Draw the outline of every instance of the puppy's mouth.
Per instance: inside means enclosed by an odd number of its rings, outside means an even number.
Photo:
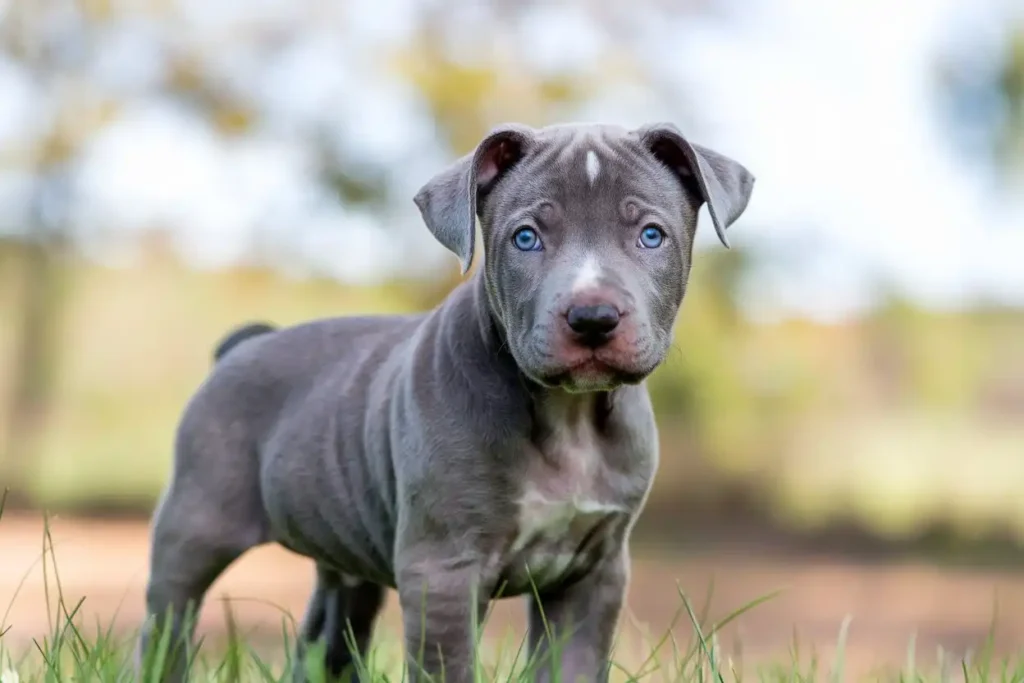
[[[636,385],[643,381],[655,370],[656,364],[649,367],[636,367],[619,363],[603,358],[596,352],[557,368],[549,368],[535,378],[541,385],[551,388],[562,388],[572,391],[607,391],[623,385]]]

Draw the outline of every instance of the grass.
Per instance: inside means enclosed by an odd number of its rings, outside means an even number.
[[[718,638],[724,627],[774,596],[770,595],[754,600],[712,624],[706,619],[712,591],[699,611],[682,591],[678,591],[679,610],[676,618],[689,626],[690,639],[680,643],[672,627],[659,637],[642,635],[630,642],[621,639],[616,645],[612,681],[657,681],[689,683],[724,683],[728,681],[826,681],[833,683],[849,680],[845,666],[846,640],[850,625],[849,618],[840,625],[833,659],[827,666],[813,653],[803,653],[797,642],[773,664],[745,667],[740,653],[726,653]],[[13,652],[5,641],[8,613],[0,613],[0,683],[33,683],[157,681],[155,674],[171,653],[166,638],[153,649],[137,675],[134,664],[136,634],[115,632],[111,626],[83,624],[82,611],[84,599],[71,604],[65,601],[48,525],[44,527],[42,563],[49,630],[26,651]],[[232,617],[229,603],[225,603],[227,636],[223,643],[202,643],[189,658],[194,681],[290,682],[295,625],[290,616],[282,614],[280,639],[272,649],[245,638]],[[1000,659],[994,655],[991,636],[979,651],[957,660],[940,650],[929,665],[921,667],[913,639],[908,645],[906,661],[901,670],[877,673],[873,680],[908,682],[946,680],[1024,682],[1024,660],[1017,658]],[[477,681],[528,682],[534,679],[538,664],[526,656],[522,639],[512,636],[500,641],[479,644]],[[399,635],[378,633],[370,653],[355,665],[365,680],[382,683],[402,681],[404,666]],[[324,671],[310,664],[307,672],[310,683],[328,683]],[[321,647],[312,645],[308,662],[317,662]],[[0,494],[0,516],[2,520],[4,498]]]

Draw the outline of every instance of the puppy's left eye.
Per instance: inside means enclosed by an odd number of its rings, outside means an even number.
[[[537,232],[529,226],[525,226],[518,229],[514,234],[512,240],[517,249],[521,251],[539,251],[543,249],[543,245]]]
[[[664,240],[665,235],[661,228],[653,224],[646,226],[641,232],[637,244],[639,248],[654,249],[660,247]]]

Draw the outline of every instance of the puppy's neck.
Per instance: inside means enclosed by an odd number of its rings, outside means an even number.
[[[495,315],[487,288],[482,264],[472,276],[467,284],[471,293],[473,313],[479,328],[479,332],[485,348],[496,356],[502,356],[501,360],[514,362],[507,345],[506,334],[499,317]]]
[[[534,386],[531,390],[534,440],[538,443],[543,442],[553,434],[568,428],[572,429],[585,427],[599,433],[605,430],[608,418],[613,408],[614,391],[572,393],[559,389]]]
[[[469,279],[459,284],[432,314],[427,324],[433,328],[439,354],[445,358],[445,364],[454,370],[463,380],[462,389],[480,396],[508,395],[510,388],[514,394],[519,392],[519,370],[504,340],[504,335],[491,311],[481,272],[477,270]]]

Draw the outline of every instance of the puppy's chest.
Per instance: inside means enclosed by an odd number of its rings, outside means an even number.
[[[515,503],[514,527],[507,545],[502,551],[502,574],[509,592],[520,593],[555,584],[588,567],[605,551],[615,532],[628,522],[638,505],[638,496],[645,484],[611,470],[600,447],[590,439],[557,442],[544,456],[531,462]]]

